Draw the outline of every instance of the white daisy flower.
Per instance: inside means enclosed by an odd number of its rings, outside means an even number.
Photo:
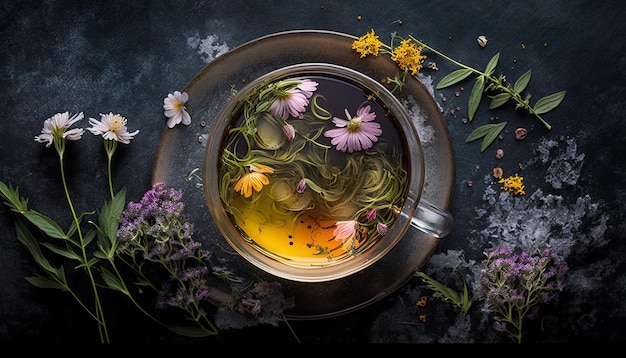
[[[188,126],[191,122],[191,118],[189,114],[186,110],[185,104],[188,100],[188,94],[184,92],[175,91],[173,94],[171,93],[164,99],[164,103],[163,107],[165,116],[168,117],[167,124],[169,128],[173,128],[176,124],[181,123]]]
[[[72,140],[78,140],[81,138],[84,131],[82,128],[76,128],[68,130],[71,125],[85,117],[82,112],[76,114],[70,117],[69,112],[65,112],[63,113],[58,113],[44,121],[44,125],[40,135],[35,136],[35,141],[42,143],[46,143],[46,147],[50,147],[55,140],[67,139]]]
[[[108,114],[101,114],[101,122],[93,118],[89,118],[89,123],[93,126],[87,129],[95,135],[102,135],[105,140],[114,140],[125,144],[129,144],[131,139],[137,134],[139,133],[139,130],[129,133],[126,125],[127,119],[119,114],[114,114],[111,112]]]

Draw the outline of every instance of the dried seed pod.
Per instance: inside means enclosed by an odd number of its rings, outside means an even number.
[[[496,153],[496,157],[497,159],[501,159],[504,155],[504,153],[503,149],[499,149],[501,148],[497,149]]]
[[[498,167],[494,167],[492,171],[494,177],[499,179],[500,178],[502,177],[503,173],[503,172],[502,168]]]
[[[478,44],[482,47],[484,47],[486,46],[488,41],[486,37],[487,36],[482,35],[477,38],[477,40]]]
[[[515,138],[518,140],[522,140],[526,138],[527,134],[527,130],[524,128],[520,128],[522,127],[515,129]]]

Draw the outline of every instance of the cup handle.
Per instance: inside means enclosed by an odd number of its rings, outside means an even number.
[[[415,215],[411,220],[411,226],[437,238],[443,238],[451,231],[453,223],[453,218],[450,213],[434,205],[421,197]]]

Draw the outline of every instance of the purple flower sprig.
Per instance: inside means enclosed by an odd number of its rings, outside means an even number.
[[[510,247],[504,246],[485,250],[486,259],[482,262],[481,277],[481,288],[482,298],[484,302],[483,311],[493,315],[494,322],[493,328],[498,331],[507,333],[517,343],[521,343],[523,334],[523,323],[526,318],[531,319],[537,317],[540,305],[557,302],[559,293],[565,288],[564,277],[568,269],[566,262],[555,255],[551,247],[538,248],[530,251],[524,250],[520,253],[515,253]]]
[[[210,273],[205,261],[211,254],[206,250],[202,249],[201,244],[192,239],[193,227],[183,212],[182,192],[172,188],[168,189],[163,182],[157,182],[145,193],[140,202],[129,202],[126,209],[120,217],[120,226],[118,232],[119,244],[116,255],[137,273],[140,284],[151,288],[157,293],[156,308],[176,307],[184,311],[189,319],[197,324],[200,332],[190,328],[183,330],[179,327],[168,327],[180,334],[197,335],[215,335],[219,331],[209,319],[203,307],[204,303],[218,303],[229,307],[230,302],[223,302],[226,295],[208,286],[208,277]]]
[[[281,285],[274,282],[263,282],[255,284],[253,289],[246,293],[226,292],[210,284],[210,277],[221,277],[224,272],[220,267],[209,269],[208,262],[210,253],[202,248],[200,243],[192,239],[193,225],[184,213],[184,204],[182,200],[182,191],[166,187],[163,182],[157,182],[146,192],[138,203],[130,202],[120,216],[120,224],[117,234],[119,244],[116,253],[116,259],[123,261],[136,273],[138,285],[152,289],[155,294],[155,309],[177,308],[185,312],[185,319],[195,322],[193,327],[165,326],[177,334],[198,337],[218,334],[218,328],[210,321],[208,305],[227,308],[254,318],[261,323],[273,322],[283,315],[283,311],[293,304],[283,296]]]

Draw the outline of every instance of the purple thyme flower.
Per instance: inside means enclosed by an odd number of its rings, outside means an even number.
[[[209,255],[208,251],[202,249],[201,244],[192,239],[193,226],[183,213],[182,191],[166,188],[164,182],[158,182],[153,185],[152,189],[146,192],[139,203],[130,202],[121,216],[118,232],[119,244],[117,252],[132,257],[134,262],[141,262],[142,267],[151,263],[157,270],[162,270],[166,278],[161,284],[161,289],[157,294],[156,308],[162,308],[173,306],[191,312],[198,304],[202,300],[207,298],[209,290],[207,283],[207,278],[210,273],[208,268],[204,261]]]
[[[510,247],[504,246],[503,247],[487,249],[484,253],[488,259],[483,261],[483,267],[481,271],[481,289],[484,301],[483,311],[493,314],[494,321],[493,328],[498,331],[508,332],[517,343],[521,343],[522,335],[521,329],[524,318],[532,319],[538,316],[539,305],[557,302],[559,293],[565,288],[564,276],[568,269],[566,262],[556,256],[550,247],[521,252],[516,255]]]

